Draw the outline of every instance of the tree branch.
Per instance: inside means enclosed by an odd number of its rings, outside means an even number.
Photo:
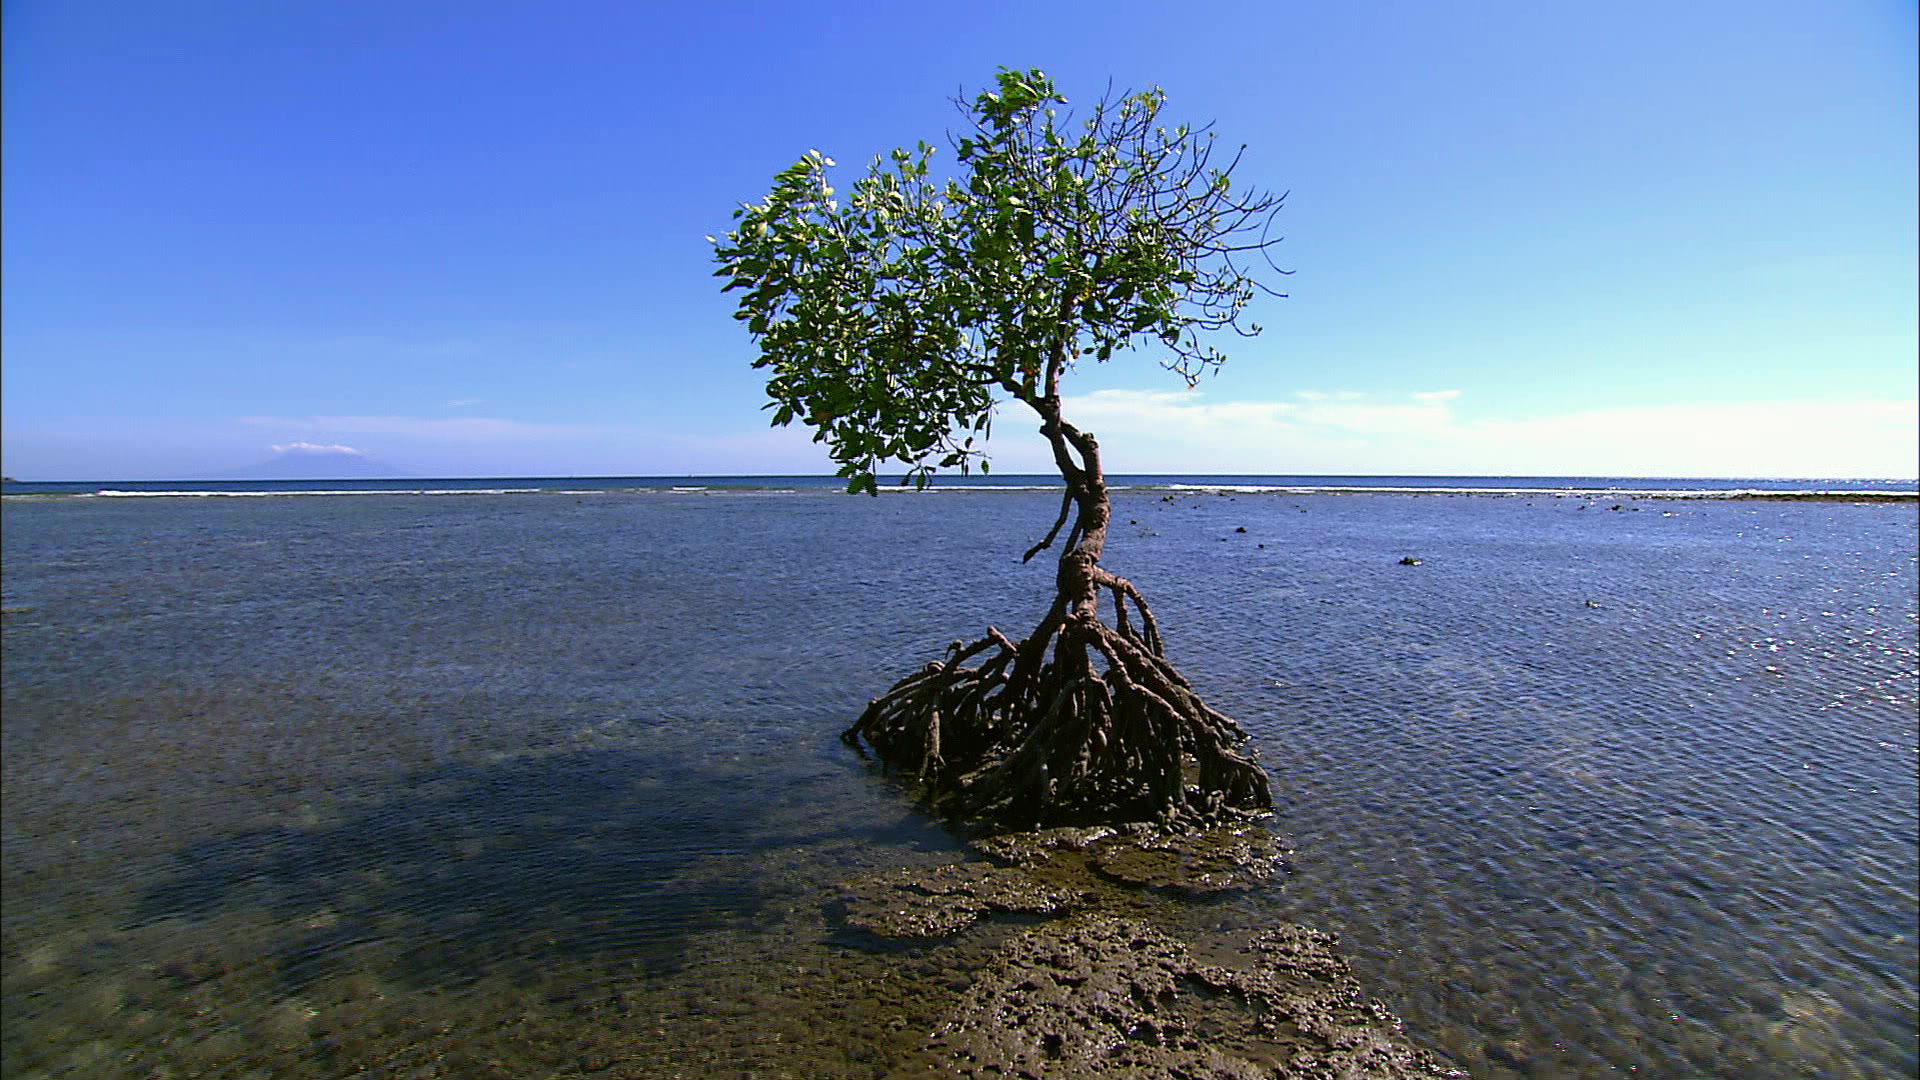
[[[1074,501],[1074,489],[1070,484],[1063,494],[1062,503],[1057,520],[1043,539],[1026,551],[1022,558],[1023,563],[1030,561],[1039,552],[1051,546],[1059,531],[1066,521]]]

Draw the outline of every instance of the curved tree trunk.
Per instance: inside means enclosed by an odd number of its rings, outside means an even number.
[[[916,774],[928,804],[938,812],[1003,828],[1150,821],[1166,825],[1197,825],[1267,812],[1272,802],[1266,774],[1242,746],[1247,736],[1232,721],[1205,705],[1165,657],[1157,622],[1134,584],[1100,567],[1111,511],[1096,440],[1061,417],[1055,361],[1045,396],[1018,395],[1036,410],[1066,485],[1060,514],[1048,536],[1026,553],[1027,560],[1051,545],[1071,518],[1059,558],[1054,603],[1034,631],[1017,644],[992,627],[978,642],[952,644],[944,658],[901,680],[869,706],[841,737],[856,748],[863,742],[889,765]],[[1112,596],[1113,625],[1100,617],[1101,593]]]

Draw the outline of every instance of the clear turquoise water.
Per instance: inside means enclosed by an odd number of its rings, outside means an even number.
[[[636,1074],[877,1074],[900,1033],[951,992],[954,962],[870,954],[835,926],[835,883],[862,869],[944,857],[956,843],[834,739],[867,698],[946,643],[993,623],[1019,633],[1039,614],[1051,569],[1017,562],[1057,505],[1047,492],[997,491],[850,499],[819,492],[624,492],[524,497],[477,494],[300,499],[10,499],[2,506],[5,610],[3,879],[5,1075],[576,1075],[617,1063]],[[1339,931],[1364,978],[1422,1040],[1486,1076],[1898,1076],[1916,1071],[1916,510],[1914,506],[1575,497],[1237,493],[1122,491],[1106,563],[1144,587],[1189,678],[1255,736],[1281,801],[1272,826],[1298,848],[1296,872],[1274,889],[1217,905],[1166,907],[1165,918],[1234,926],[1287,918]]]

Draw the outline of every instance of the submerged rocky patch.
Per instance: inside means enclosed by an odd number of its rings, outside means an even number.
[[[1047,920],[1007,937],[971,975],[971,981],[925,1044],[892,1074],[995,1077],[1266,1078],[1319,1077],[1382,1078],[1467,1076],[1407,1040],[1396,1017],[1364,993],[1332,935],[1285,923],[1248,936],[1223,933],[1180,938],[1151,923],[1138,899],[1142,889],[1213,893],[1263,884],[1284,866],[1284,850],[1267,830],[1253,826],[1183,834],[1129,825],[1121,828],[1066,828],[988,837],[973,844],[988,859],[883,871],[843,886],[846,924],[885,937],[912,939],[956,938],[989,916],[1005,913]]]
[[[1049,885],[1020,870],[997,867],[987,862],[950,863],[930,869],[907,867],[872,875],[850,886],[847,901],[846,923],[884,937],[909,939],[945,937],[961,931],[988,913],[1001,912],[1052,915],[1064,913],[1079,896],[1066,889]]]
[[[1348,1077],[1352,1078],[1465,1077],[1428,1052],[1411,1047],[1386,1007],[1365,995],[1329,935],[1288,924],[1263,932],[1247,943],[1182,941],[1135,920],[1092,912],[1027,930],[1005,945],[978,975],[951,1019],[930,1038],[926,1054],[941,1070],[963,1076],[1190,1078]]]

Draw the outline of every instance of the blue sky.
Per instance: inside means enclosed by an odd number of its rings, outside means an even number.
[[[1076,372],[1067,414],[1102,437],[1113,472],[1913,476],[1916,470],[1916,9],[1910,1],[1801,3],[1003,4],[321,3],[10,1],[4,8],[0,438],[6,474],[26,479],[166,479],[221,475],[296,444],[345,446],[418,476],[831,472],[804,429],[768,430],[753,349],[716,285],[705,239],[812,146],[850,166],[956,126],[951,97],[982,86],[998,66],[1044,68],[1075,98],[1152,83],[1166,88],[1172,117],[1215,122],[1222,139],[1249,144],[1240,177],[1291,194],[1280,220],[1289,299],[1261,305],[1262,337],[1229,343],[1229,365],[1194,392],[1139,356]],[[995,471],[1044,470],[1043,444],[1011,410],[995,428]]]

